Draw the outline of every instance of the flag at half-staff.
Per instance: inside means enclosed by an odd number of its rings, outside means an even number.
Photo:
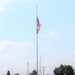
[[[41,24],[40,23],[38,17],[37,18],[37,22],[36,29],[37,27],[36,36],[36,51],[37,55],[36,53],[37,57],[37,75],[38,75],[38,31],[40,31]]]
[[[38,17],[37,18],[37,34],[39,30],[40,31],[41,24],[40,23]]]

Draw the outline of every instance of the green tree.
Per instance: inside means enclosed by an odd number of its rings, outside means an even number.
[[[31,74],[30,72],[30,75],[37,75],[37,71],[35,70],[33,70]]]
[[[17,75],[19,75],[19,73],[14,74]]]
[[[7,74],[5,75],[11,75],[9,70],[8,72],[7,70]]]
[[[63,74],[70,75],[74,75],[74,70],[72,66],[68,65],[60,65],[60,67],[54,69],[54,74],[57,75],[65,75]]]

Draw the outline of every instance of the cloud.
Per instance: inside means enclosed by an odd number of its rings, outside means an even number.
[[[53,29],[42,33],[39,35],[39,39],[42,40],[42,38],[48,39],[52,38],[50,39],[60,39],[61,37],[61,32],[57,29]]]
[[[0,42],[0,51],[4,50],[9,47],[9,48],[13,49],[17,49],[24,48],[31,46],[31,43],[26,42],[22,41],[24,42],[11,42],[7,41],[4,41]]]
[[[1,6],[0,7],[0,12],[7,11],[12,11],[17,9],[14,7],[7,7],[3,5]]]
[[[28,2],[31,2],[35,0],[16,0],[17,2],[21,3],[24,2],[22,3],[26,2],[24,3]]]
[[[31,2],[34,0],[0,0],[0,12],[7,11],[17,10],[15,9],[17,8],[13,5],[16,3],[20,4],[19,3]]]
[[[50,33],[49,31],[49,36],[50,38],[54,38],[59,39],[60,38],[60,34],[58,30],[56,29],[52,30]]]
[[[0,62],[1,60],[0,64],[4,64],[6,61],[8,63],[9,60],[11,62],[13,59],[15,55],[16,57],[17,52],[18,54],[22,49],[25,50],[29,50],[25,48],[28,48],[32,46],[32,44],[31,43],[23,41],[24,42],[11,42],[7,41],[3,41],[1,42],[0,43]]]
[[[15,10],[15,7],[11,5],[13,4],[15,0],[0,0],[0,12],[11,10]]]

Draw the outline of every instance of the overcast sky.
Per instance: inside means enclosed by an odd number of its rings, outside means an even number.
[[[38,17],[41,24],[41,28],[38,34],[39,48],[39,59],[41,55],[41,61],[42,65],[40,66],[45,67],[46,71],[46,74],[52,74],[55,67],[57,67],[61,64],[68,65],[72,65],[75,69],[74,64],[74,59],[75,51],[74,38],[75,40],[74,33],[74,21],[75,23],[74,16],[74,0],[37,0],[37,3],[36,0],[0,0],[0,73],[1,75],[6,74],[7,70],[11,70],[10,71],[12,75],[16,73],[20,73],[22,75],[27,73],[27,62],[29,62],[29,70],[30,72],[35,69],[36,69],[36,2],[38,5]]]

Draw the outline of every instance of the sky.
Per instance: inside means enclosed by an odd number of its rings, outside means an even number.
[[[29,61],[29,72],[32,72],[35,68],[36,70],[36,3],[38,6],[38,16],[41,26],[40,30],[38,34],[38,54],[39,62],[37,63],[40,63],[40,55],[41,57],[41,67],[42,71],[44,66],[45,68],[45,74],[53,74],[53,69],[54,71],[55,67],[59,67],[61,64],[66,65],[72,65],[75,70],[75,64],[74,66],[75,60],[74,61],[75,49],[75,39],[74,34],[75,30],[74,28],[75,24],[74,13],[74,0],[0,0],[0,73],[1,75],[6,74],[9,69],[11,71],[9,72],[13,75],[16,73],[18,73],[21,75],[27,74],[27,64]],[[40,64],[39,65],[40,67]]]

